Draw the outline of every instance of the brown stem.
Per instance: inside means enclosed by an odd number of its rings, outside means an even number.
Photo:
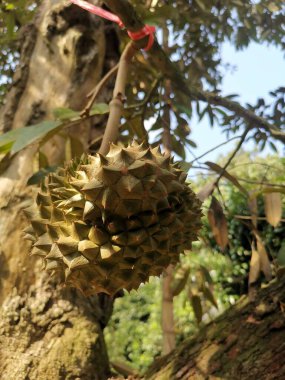
[[[163,274],[162,285],[162,323],[163,341],[162,354],[165,355],[172,351],[175,347],[175,332],[174,311],[173,298],[172,285],[173,279],[174,269],[173,265],[169,265],[166,269]]]
[[[174,309],[174,305],[173,303],[174,299],[172,287],[174,272],[174,265],[169,265],[163,273],[162,284],[162,329],[163,335],[162,350],[162,354],[165,355],[172,351],[175,347],[175,332]],[[170,155],[172,151],[170,126],[171,122],[170,105],[171,85],[171,81],[166,78],[164,88],[165,92],[163,98],[165,105],[162,116],[163,128],[162,143],[164,151],[167,155]],[[169,31],[166,25],[163,29],[163,46],[166,52],[169,48],[168,44],[169,42]]]
[[[165,81],[165,96],[164,94],[165,108],[162,116],[163,128],[162,141],[165,153],[170,154],[172,150],[171,138],[170,125],[171,121],[170,112],[170,106],[169,101],[170,103],[171,86],[171,82],[168,78]]]
[[[236,155],[240,149],[246,138],[246,137],[250,130],[250,128],[246,128],[243,134],[242,135],[240,140],[235,149],[229,158],[226,163],[223,167],[216,181],[215,182],[215,186],[217,186],[220,180],[223,176],[226,170]]]
[[[125,89],[128,71],[129,65],[134,55],[137,51],[132,42],[130,42],[126,47],[122,54],[119,62],[119,66],[114,90],[113,94],[113,98],[110,103],[110,111],[109,116],[104,134],[101,145],[99,151],[100,154],[106,155],[109,150],[109,146],[111,142],[115,142],[117,140],[119,128],[120,119],[121,117],[125,99]]]
[[[101,91],[103,87],[112,75],[118,70],[119,64],[117,64],[110,70],[108,72],[101,80],[96,86],[94,90],[89,94],[87,95],[88,99],[90,96],[90,98],[86,106],[83,110],[80,115],[83,117],[88,117],[90,113],[90,111],[97,97]]]
[[[237,219],[252,220],[252,215],[248,216],[244,215],[234,215],[233,217]],[[266,219],[268,218],[264,217],[257,216],[256,219],[259,220],[268,220]],[[281,222],[285,222],[285,219],[280,219]]]
[[[219,148],[223,146],[236,139],[238,139],[242,137],[243,136],[235,136],[225,141],[222,143],[221,143],[207,151],[200,155],[201,156],[196,157],[190,162],[191,164],[197,161],[198,161],[205,156]]]

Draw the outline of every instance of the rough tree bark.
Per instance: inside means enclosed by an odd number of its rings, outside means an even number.
[[[168,355],[157,360],[146,373],[145,380],[221,380],[270,380],[285,379],[285,279],[272,284],[258,293],[255,301],[251,302],[248,298],[244,297],[233,307],[205,327],[194,337],[180,344],[178,348]]]
[[[109,377],[110,371],[102,330],[111,313],[112,303],[107,297],[84,297],[75,290],[64,288],[42,271],[40,260],[29,257],[29,244],[23,240],[23,229],[28,225],[21,211],[31,199],[31,189],[26,186],[27,180],[32,173],[33,159],[36,147],[32,147],[19,154],[12,162],[0,179],[0,306],[0,376],[1,380],[22,379],[52,380],[63,379],[95,379],[102,380]],[[106,26],[103,21],[63,0],[44,0],[33,24],[27,26],[23,32],[21,59],[12,86],[1,115],[0,129],[5,131],[33,124],[45,119],[52,119],[52,109],[59,107],[69,107],[80,110],[86,101],[86,95],[118,59],[118,46],[115,32],[110,25]],[[61,162],[63,157],[63,141],[58,138],[47,144],[45,151],[51,164]],[[96,118],[80,124],[70,131],[80,138],[83,144],[93,137]]]

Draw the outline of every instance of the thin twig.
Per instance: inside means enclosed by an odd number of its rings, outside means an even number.
[[[113,98],[110,103],[110,111],[109,116],[104,134],[100,148],[99,153],[104,155],[107,154],[111,142],[115,142],[117,139],[119,129],[119,125],[125,100],[125,89],[127,78],[129,65],[133,57],[137,50],[131,41],[126,47],[121,56],[119,63],[118,71],[114,90],[113,94]]]
[[[285,185],[279,184],[275,184],[267,182],[263,182],[251,180],[246,179],[238,177],[236,177],[239,181],[246,182],[246,183],[253,184],[262,185],[266,187],[270,187],[285,188]]]
[[[217,179],[215,182],[216,187],[223,176],[226,170],[236,155],[240,149],[246,138],[246,137],[250,130],[250,128],[246,128],[240,139],[240,140],[235,149],[229,158],[226,163],[223,167],[222,170]]]
[[[111,77],[111,76],[115,74],[118,69],[119,65],[120,64],[117,64],[110,70],[108,72],[101,80],[96,86],[95,89],[88,94],[87,97],[90,98],[87,104],[81,113],[81,117],[85,117],[89,116],[90,112],[91,109],[95,101],[102,89],[106,83]]]
[[[236,136],[234,137],[233,137],[226,141],[212,148],[201,155],[192,160],[190,163],[194,163],[194,162],[199,160],[208,154],[214,151],[224,145],[225,145],[234,140],[243,137],[241,136]]]
[[[232,168],[235,168],[243,166],[252,165],[257,165],[264,166],[271,169],[276,171],[280,171],[281,169],[281,168],[276,166],[267,164],[262,162],[246,162],[244,163],[236,164],[232,165]]]
[[[152,96],[159,84],[162,78],[162,76],[158,76],[153,82],[151,85],[151,86],[150,90],[142,101],[138,103],[129,105],[124,109],[128,110],[140,108],[144,106],[149,102],[152,97]]]
[[[252,216],[235,215],[234,215],[234,218],[238,219],[247,220],[251,220],[252,218]],[[267,220],[267,218],[265,217],[261,217],[259,216],[255,218],[258,220]],[[285,222],[285,219],[280,219],[281,222]]]

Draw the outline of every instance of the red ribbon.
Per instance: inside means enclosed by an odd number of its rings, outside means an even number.
[[[119,17],[110,12],[89,3],[83,0],[70,0],[71,2],[88,11],[94,14],[118,24],[120,28],[124,28],[125,26]],[[132,32],[128,30],[127,31],[130,38],[135,41],[142,39],[149,36],[147,46],[143,50],[147,51],[151,48],[154,42],[154,38],[155,26],[145,25],[142,29],[136,32]]]

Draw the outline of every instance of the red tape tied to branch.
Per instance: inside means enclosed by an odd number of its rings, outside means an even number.
[[[69,0],[74,4],[96,15],[116,23],[118,24],[120,28],[124,28],[125,26],[119,17],[114,14],[94,5],[82,0]],[[154,38],[155,26],[145,25],[142,29],[136,32],[132,32],[128,30],[127,31],[130,38],[135,41],[142,39],[149,36],[148,42],[144,50],[147,51],[151,48],[154,42]]]

